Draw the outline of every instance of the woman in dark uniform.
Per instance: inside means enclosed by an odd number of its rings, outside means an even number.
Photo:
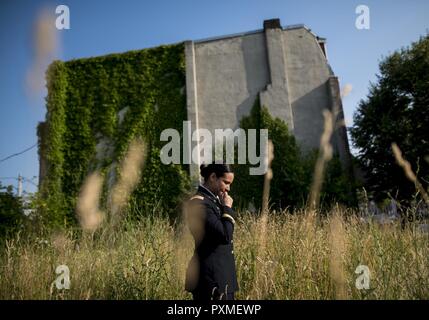
[[[234,179],[234,174],[228,165],[215,163],[207,165],[201,165],[200,171],[205,183],[200,185],[196,194],[190,199],[187,209],[187,221],[195,242],[195,249],[194,254],[188,266],[185,286],[186,290],[192,293],[194,300],[200,301],[219,300],[234,300],[234,292],[238,290],[233,247],[233,234],[236,215],[232,207],[233,199],[229,196],[230,186]]]

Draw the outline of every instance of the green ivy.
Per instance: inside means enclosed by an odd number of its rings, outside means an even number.
[[[61,224],[65,220],[69,223],[76,223],[75,211],[76,201],[85,177],[96,168],[106,175],[113,163],[121,163],[131,141],[136,137],[143,137],[147,146],[147,161],[144,167],[141,180],[132,196],[130,203],[145,204],[145,211],[161,210],[175,215],[179,200],[189,182],[186,166],[160,164],[159,151],[162,146],[159,137],[162,130],[172,127],[182,132],[182,121],[186,120],[186,113],[184,44],[174,45],[91,58],[73,60],[66,62],[56,61],[52,63],[47,73],[48,94],[47,98],[46,135],[43,154],[48,164],[47,175],[42,182],[41,193],[47,204],[44,215],[50,223]],[[97,160],[97,145],[103,140],[111,147]],[[121,110],[123,114],[122,122],[118,121]],[[118,168],[114,171],[118,174]]]

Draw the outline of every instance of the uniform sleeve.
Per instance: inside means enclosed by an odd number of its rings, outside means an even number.
[[[235,221],[234,217],[235,215],[234,211],[230,208],[226,207],[225,206],[223,212],[221,217],[218,216],[210,206],[206,204],[206,228],[208,233],[212,236],[218,241],[223,244],[229,244],[233,238],[233,234]],[[230,210],[225,209],[226,208]]]
[[[187,216],[187,220],[188,226],[197,244],[200,243],[204,236],[205,221],[206,211],[205,206],[202,201],[198,200],[191,200],[188,204],[186,211]]]

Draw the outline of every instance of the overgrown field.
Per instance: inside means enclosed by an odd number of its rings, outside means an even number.
[[[237,299],[429,299],[429,234],[420,232],[414,224],[403,226],[394,224],[381,226],[363,221],[344,209],[335,208],[326,218],[307,212],[295,212],[271,213],[265,216],[241,213],[236,225],[234,247],[240,290],[237,294]],[[0,299],[191,299],[191,295],[183,290],[186,266],[193,252],[193,241],[185,225],[180,222],[173,225],[167,219],[148,217],[137,223],[125,224],[116,230],[105,228],[92,235],[71,230],[42,237],[22,234],[6,242],[1,250],[0,265]],[[59,265],[67,265],[70,271],[70,289],[57,290],[55,281],[59,275],[54,272]],[[357,289],[356,280],[360,275],[354,272],[359,265],[366,265],[370,272],[369,289]]]

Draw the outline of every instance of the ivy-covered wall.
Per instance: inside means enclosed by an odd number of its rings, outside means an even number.
[[[43,137],[39,136],[41,157],[46,161],[46,174],[40,186],[40,194],[44,202],[44,216],[52,223],[75,222],[75,207],[80,188],[85,177],[94,170],[100,170],[105,176],[105,189],[114,180],[115,174],[131,140],[138,136],[144,138],[148,150],[141,181],[132,196],[131,203],[139,209],[134,211],[143,213],[155,210],[170,214],[175,213],[183,191],[187,188],[189,181],[187,167],[179,165],[165,165],[160,162],[159,152],[162,145],[159,139],[161,131],[166,128],[174,128],[182,132],[182,121],[186,119],[185,61],[183,44],[178,44],[91,58],[52,63],[47,72],[48,95],[46,99],[47,111],[45,128],[37,133],[44,132]]]

